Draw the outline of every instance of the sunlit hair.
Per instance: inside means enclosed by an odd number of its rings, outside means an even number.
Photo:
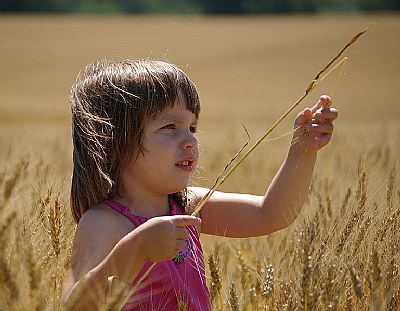
[[[144,150],[142,145],[144,129],[149,119],[153,118],[166,107],[173,107],[180,91],[185,99],[186,108],[198,117],[200,110],[199,97],[195,86],[183,71],[174,65],[161,61],[147,60],[111,60],[103,59],[88,65],[81,71],[71,89],[70,100],[72,115],[73,158],[73,171],[71,193],[71,208],[74,219],[77,223],[85,211],[97,204],[118,194],[118,188],[121,169],[131,160]],[[172,195],[180,206],[184,208],[186,198],[183,191]]]

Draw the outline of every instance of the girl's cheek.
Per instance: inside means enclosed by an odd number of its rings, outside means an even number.
[[[193,150],[193,152],[195,156],[197,159],[198,161],[200,156],[199,146],[197,145]]]

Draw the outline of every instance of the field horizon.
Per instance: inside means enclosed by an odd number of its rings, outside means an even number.
[[[296,222],[288,228],[266,237],[251,239],[202,238],[206,257],[208,285],[213,294],[214,310],[398,310],[400,303],[400,275],[398,249],[400,245],[400,174],[400,107],[397,92],[400,81],[400,20],[398,14],[286,15],[227,17],[183,16],[92,16],[70,15],[10,15],[0,14],[0,35],[3,44],[0,53],[0,237],[0,309],[11,310],[61,310],[61,294],[75,228],[69,212],[69,194],[72,163],[71,155],[70,114],[68,100],[69,90],[82,66],[99,58],[150,58],[166,60],[179,65],[194,82],[199,90],[202,106],[198,138],[201,146],[201,162],[191,184],[210,187],[225,165],[247,139],[241,124],[249,130],[252,144],[302,95],[313,78],[344,46],[354,35],[367,27],[373,26],[343,54],[349,58],[343,76],[333,98],[333,105],[340,111],[331,144],[319,153],[309,198]],[[331,95],[339,73],[338,69],[324,81],[295,109],[226,182],[220,190],[259,194],[264,193],[283,160],[291,140],[293,119],[301,109],[313,105],[321,94]],[[222,282],[220,289],[214,282]]]

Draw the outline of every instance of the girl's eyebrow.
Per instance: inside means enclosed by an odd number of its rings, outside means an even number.
[[[156,120],[163,122],[168,121],[179,121],[186,118],[178,113],[170,112],[162,112],[158,114],[155,119]],[[195,116],[192,122],[193,123],[197,123],[198,121],[196,117]]]
[[[177,119],[177,118],[174,113],[162,112],[156,116],[156,119],[162,121],[166,121],[173,120]]]

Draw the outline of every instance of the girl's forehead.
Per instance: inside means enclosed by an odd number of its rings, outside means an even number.
[[[177,119],[190,118],[196,120],[197,120],[197,118],[195,114],[189,110],[186,106],[181,104],[182,103],[175,103],[175,105],[174,106],[166,107],[161,111],[154,116],[154,119],[161,120],[173,120]]]

